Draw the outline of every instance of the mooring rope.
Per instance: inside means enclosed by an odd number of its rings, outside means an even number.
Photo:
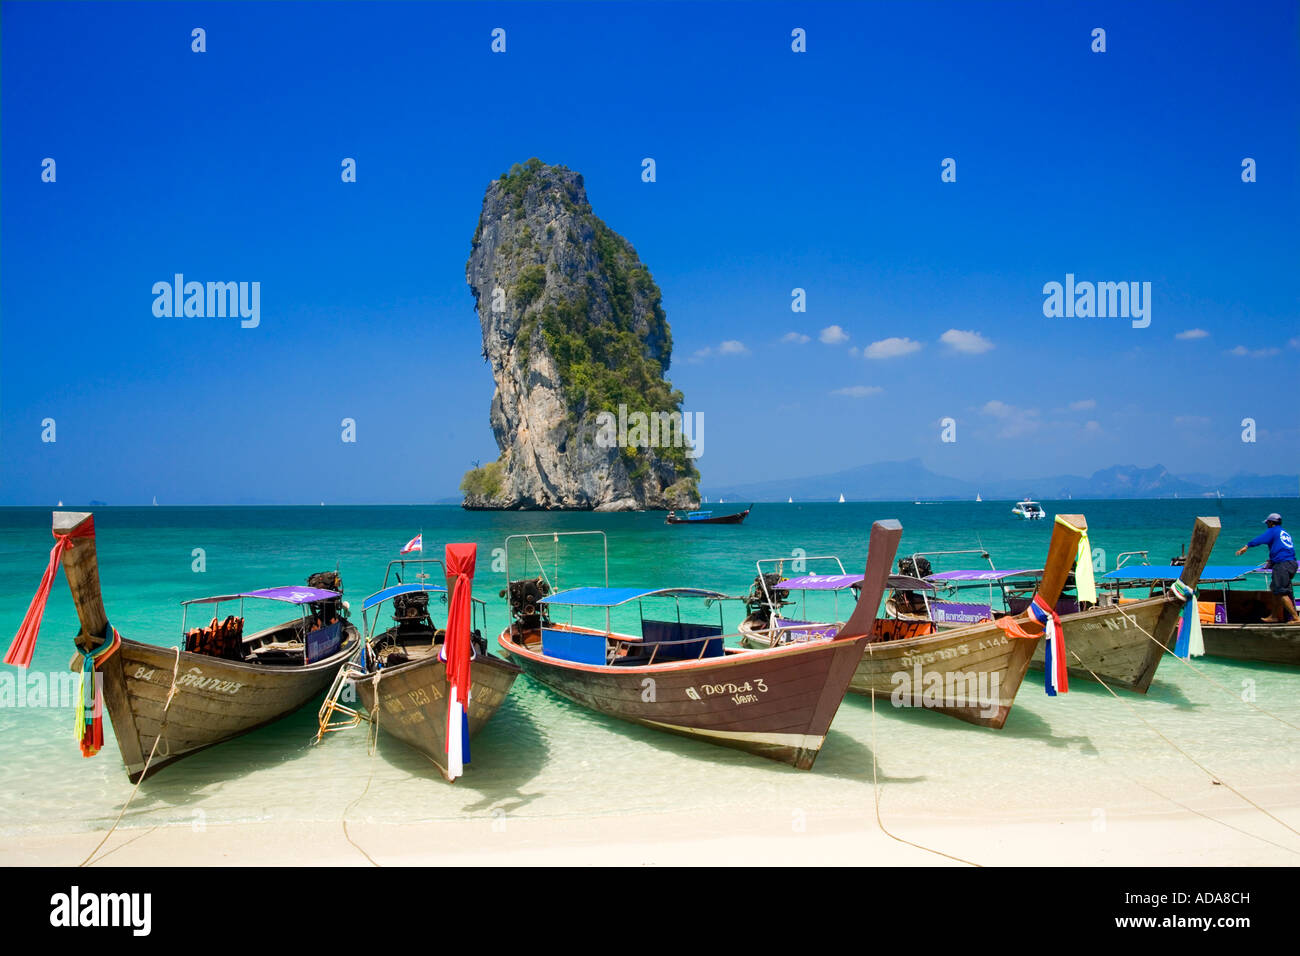
[[[875,691],[872,687],[871,694],[872,728],[872,763],[876,821],[880,829],[885,835],[898,842],[974,867],[983,868],[981,864],[899,837],[889,831],[883,823],[880,812],[880,790],[877,773],[875,718]]]
[[[377,867],[381,866],[370,854],[353,839],[348,831],[347,818],[349,812],[364,799],[370,788],[374,773],[373,759],[377,753],[380,703],[379,697],[380,681],[382,674],[382,667],[375,672],[375,706],[370,715],[370,720],[373,725],[373,738],[369,727],[367,731],[367,746],[368,754],[372,759],[370,772],[364,790],[344,809],[341,819],[342,828],[345,838],[357,851],[361,853],[372,866]]]
[[[1167,736],[1138,713],[1127,700],[1122,697],[1083,662],[1075,652],[1071,651],[1072,656],[1086,670],[1116,699],[1120,701],[1133,715],[1170,746],[1185,757],[1215,782],[1225,787],[1244,801],[1295,835],[1300,836],[1300,831],[1291,826],[1234,787],[1220,775],[1213,772]]]
[[[1122,617],[1134,624],[1138,629],[1167,654],[1188,668],[1196,675],[1219,689],[1241,703],[1295,730],[1300,730],[1300,726],[1259,706],[1253,702],[1242,699],[1240,695],[1202,671],[1191,663],[1190,659],[1183,658],[1174,653],[1172,649],[1160,641],[1142,626],[1134,616],[1130,615],[1124,611],[1122,605],[1115,605],[1119,610]]]
[[[115,830],[122,819],[127,809],[135,797],[143,780],[147,777],[149,767],[157,751],[158,745],[165,733],[170,706],[176,694],[180,655],[180,646],[174,646],[175,658],[171,683],[161,716],[159,729],[146,762],[119,814],[105,835],[87,857],[78,866],[86,867]]]

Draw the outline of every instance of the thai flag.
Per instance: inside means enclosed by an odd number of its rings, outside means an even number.
[[[416,551],[422,551],[422,532],[412,539],[405,545],[401,549],[400,553],[404,554]]]

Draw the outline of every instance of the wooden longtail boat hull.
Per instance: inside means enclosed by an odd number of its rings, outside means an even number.
[[[447,778],[446,740],[449,688],[445,663],[434,654],[384,669],[355,681],[360,701],[383,730],[404,742],[431,760]],[[480,655],[471,662],[471,688],[468,712],[471,739],[495,715],[521,671],[518,666],[490,655]]]
[[[175,668],[177,692],[166,712],[166,729],[149,766],[148,775],[198,751],[257,729],[285,717],[321,695],[355,645],[356,629],[349,624],[344,651],[309,666],[288,668],[249,664],[181,651],[178,668],[175,650],[123,638],[116,667],[104,669],[104,700],[129,778],[135,783],[140,777],[158,736]]]
[[[1094,680],[1094,674],[1108,685],[1143,693],[1147,692],[1166,649],[1172,649],[1176,640],[1181,603],[1171,598],[1158,597],[1126,605],[1098,607],[1061,617],[1068,657],[1068,672],[1071,678]],[[1040,641],[1031,659],[1031,668],[1042,671],[1044,665],[1044,650]],[[1163,614],[1168,607],[1172,614]]]
[[[1250,623],[1205,625],[1202,629],[1207,656],[1243,661],[1300,666],[1300,624],[1276,624]]]
[[[1062,616],[1070,676],[1090,680],[1099,678],[1108,685],[1121,687],[1146,694],[1162,657],[1176,645],[1183,604],[1174,597],[1166,595],[1124,605],[1095,608]],[[1196,588],[1221,529],[1218,517],[1197,517],[1179,580],[1188,587]],[[1036,650],[1031,666],[1041,669],[1043,665],[1043,649]]]
[[[665,665],[611,668],[567,663],[562,666],[517,642],[509,629],[498,638],[503,651],[530,676],[571,701],[607,715],[684,736],[693,737],[808,769],[813,765],[863,652],[866,639],[816,642],[764,651],[730,651],[723,657]]]
[[[999,729],[1005,724],[1036,646],[1042,642],[1037,638],[1014,638],[991,621],[903,639],[869,641],[856,665],[850,688],[852,692],[875,697],[898,707],[916,707],[937,711],[972,724]],[[1087,528],[1082,515],[1060,515],[1055,524],[1039,592],[1051,606],[1057,601],[1073,566],[1082,532]],[[1040,626],[1028,620],[1020,626],[1029,634],[1042,634]],[[875,621],[860,621],[859,630],[875,630]],[[863,608],[860,602],[854,616]]]
[[[683,525],[726,524],[740,524],[749,516],[751,508],[741,512],[714,517],[697,519],[690,519],[675,517],[666,518],[666,524]]]
[[[574,702],[610,716],[753,753],[806,770],[813,766],[867,643],[903,529],[896,520],[873,523],[861,593],[850,619],[833,639],[761,650],[726,649],[722,656],[637,666],[600,666],[544,656],[537,631],[523,632],[516,623],[501,634],[498,640],[505,653],[535,679]]]
[[[990,623],[905,640],[869,643],[856,667],[850,689],[854,693],[870,695],[899,707],[918,707],[943,713],[972,724],[999,729],[1005,724],[1035,648],[1042,640],[1017,639]]]
[[[352,653],[359,635],[355,626],[345,620],[341,650],[311,665],[293,666],[248,663],[186,652],[177,650],[122,638],[120,647],[99,666],[105,705],[130,781],[138,782],[148,761],[148,775],[201,750],[259,728],[290,714],[326,690],[341,665]],[[62,562],[82,629],[75,640],[80,653],[96,650],[110,636],[98,575],[96,539],[92,536],[76,539],[75,545],[64,552]],[[89,513],[55,512],[53,530],[66,534],[92,517]],[[169,707],[166,703],[175,672],[176,692]],[[166,708],[166,728],[158,740]]]

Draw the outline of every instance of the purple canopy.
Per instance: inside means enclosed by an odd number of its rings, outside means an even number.
[[[182,602],[185,605],[223,602],[231,600],[246,598],[273,600],[296,604],[304,604],[329,600],[340,597],[340,592],[304,586],[283,586],[279,587],[200,598]]]
[[[926,580],[935,581],[1000,581],[1007,578],[1037,576],[1042,575],[1042,569],[1019,569],[1002,571],[992,570],[960,570],[940,572],[928,576]]]
[[[784,589],[792,590],[796,589],[817,590],[842,590],[861,584],[864,575],[858,574],[830,574],[824,575],[810,574],[783,580],[777,586]]]

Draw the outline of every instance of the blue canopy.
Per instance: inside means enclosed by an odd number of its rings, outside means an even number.
[[[729,596],[713,590],[682,588],[662,588],[650,589],[634,587],[578,587],[547,596],[539,602],[544,604],[589,607],[613,607],[646,597],[662,595],[721,599]]]
[[[1121,568],[1100,575],[1101,579],[1135,580],[1142,581],[1165,581],[1179,578],[1183,570],[1181,566],[1162,566],[1141,565]],[[1206,566],[1200,578],[1200,582],[1238,580],[1248,573],[1263,570],[1259,567],[1229,566]]]
[[[445,586],[439,585],[431,585],[423,583],[412,583],[395,585],[375,593],[366,598],[363,604],[363,611],[371,608],[398,595],[415,592],[428,592],[445,593]]]

